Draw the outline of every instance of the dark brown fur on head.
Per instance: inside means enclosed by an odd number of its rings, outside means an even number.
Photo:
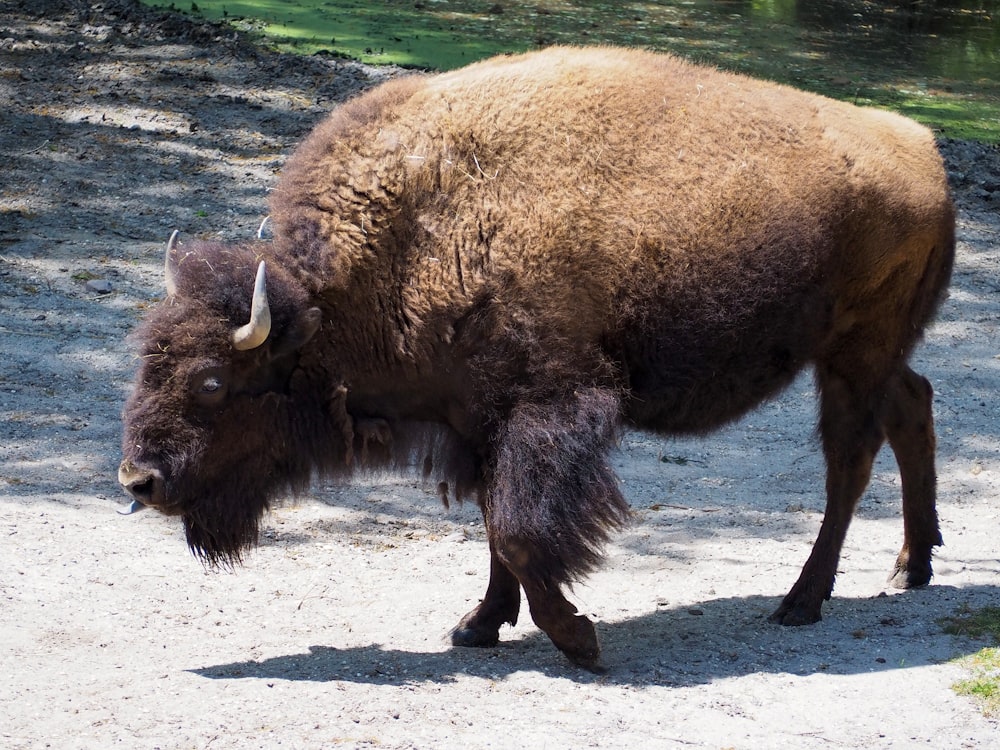
[[[343,469],[352,437],[350,420],[344,408],[344,392],[325,379],[320,383],[300,353],[320,322],[318,309],[308,307],[303,292],[275,263],[268,269],[267,289],[272,321],[270,334],[264,344],[248,351],[236,351],[231,342],[232,331],[249,319],[254,273],[266,246],[259,243],[236,245],[194,243],[175,249],[174,275],[177,293],[161,302],[136,334],[142,343],[137,384],[124,410],[123,465],[152,472],[150,481],[161,481],[163,486],[146,498],[166,513],[183,515],[188,541],[195,553],[213,563],[238,561],[243,551],[256,542],[259,519],[274,498],[306,487],[315,470]]]
[[[354,471],[421,467],[425,478],[438,484],[443,501],[478,494],[481,484],[478,463],[473,450],[448,427],[418,420],[387,421],[362,409],[356,417],[348,412],[348,389],[338,371],[338,361],[327,359],[316,341],[327,336],[328,311],[310,304],[301,287],[276,261],[267,264],[267,292],[272,330],[263,344],[246,352],[233,349],[232,332],[249,318],[255,269],[260,260],[269,260],[270,245],[263,243],[228,244],[197,242],[180,246],[174,253],[173,275],[177,290],[154,310],[135,334],[142,347],[136,384],[124,410],[123,460],[120,476],[138,475],[148,487],[141,501],[171,515],[181,515],[191,551],[211,564],[235,564],[257,542],[261,518],[275,499],[305,490],[313,477],[345,475]]]

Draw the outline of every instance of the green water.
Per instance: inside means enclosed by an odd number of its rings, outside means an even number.
[[[970,81],[1000,81],[1000,2],[958,0],[882,3],[845,0],[826,3],[773,0],[743,3],[712,2],[718,9],[729,5],[741,8],[753,24],[762,26],[770,22],[788,27],[801,35],[804,44],[815,49],[909,70],[922,75]]]
[[[392,63],[436,69],[450,69],[499,52],[519,51],[555,43],[589,44],[610,43],[670,51],[698,61],[788,83],[842,99],[896,109],[936,127],[944,135],[1000,142],[1000,0],[911,0],[903,2],[768,0],[694,0],[666,2],[593,2],[565,0],[386,0],[379,2],[353,0],[198,0],[194,2],[145,0],[150,5],[168,6],[214,19],[224,18],[238,27],[263,34],[280,48],[307,54],[322,52],[378,63]]]

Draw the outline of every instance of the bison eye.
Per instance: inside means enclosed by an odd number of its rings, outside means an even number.
[[[209,376],[203,380],[199,391],[204,394],[213,394],[219,391],[224,386],[220,378],[216,376]]]
[[[228,385],[225,371],[220,373],[220,368],[212,368],[201,372],[192,379],[192,391],[195,398],[201,405],[210,407],[219,405],[225,397],[228,391]]]

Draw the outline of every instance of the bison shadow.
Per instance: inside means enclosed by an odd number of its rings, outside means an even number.
[[[718,679],[760,673],[805,675],[820,674],[847,675],[919,667],[940,663],[981,649],[984,643],[945,635],[938,620],[956,612],[962,606],[981,606],[1000,597],[1000,586],[951,587],[938,585],[896,596],[879,595],[873,598],[836,598],[827,604],[826,619],[812,627],[786,628],[768,623],[766,617],[780,603],[777,597],[752,596],[711,599],[695,605],[659,608],[653,612],[617,622],[600,623],[598,629],[603,643],[605,672],[596,674],[571,666],[540,631],[484,649],[454,648],[442,651],[407,651],[384,648],[377,644],[342,649],[323,645],[310,646],[309,652],[195,668],[187,671],[211,680],[252,679],[321,682],[341,682],[400,686],[425,682],[454,683],[460,675],[499,681],[520,672],[536,672],[583,683],[680,687],[706,684]]]

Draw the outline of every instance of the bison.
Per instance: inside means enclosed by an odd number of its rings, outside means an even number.
[[[124,412],[123,458],[118,478],[137,503],[181,517],[190,549],[208,564],[235,565],[257,541],[262,516],[276,498],[305,489],[314,477],[347,477],[354,469],[417,469],[448,499],[472,498],[480,505],[490,545],[490,579],[483,599],[451,632],[456,646],[493,646],[503,624],[517,621],[523,588],[533,621],[575,663],[592,669],[600,664],[596,628],[563,596],[563,588],[593,570],[610,535],[631,515],[607,456],[623,428],[670,435],[708,433],[779,393],[808,364],[814,369],[819,401],[818,430],[827,465],[825,514],[812,553],[771,619],[786,626],[814,623],[831,594],[842,542],[880,446],[887,440],[901,469],[904,537],[890,582],[901,589],[929,583],[932,548],[942,543],[936,513],[932,389],[906,362],[946,291],[954,254],[954,216],[942,164],[930,131],[906,119],[646,52],[606,48],[554,48],[524,55],[499,57],[449,73],[393,79],[335,109],[291,155],[270,201],[274,240],[170,242],[166,260],[166,296],[138,330],[142,361]]]

